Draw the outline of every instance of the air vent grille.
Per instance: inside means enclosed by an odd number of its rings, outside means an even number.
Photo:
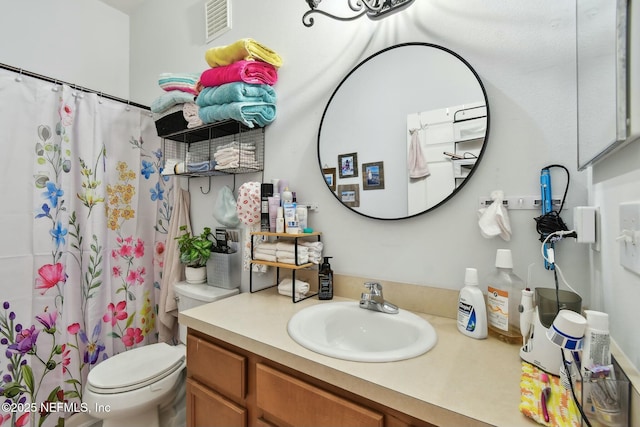
[[[231,0],[210,0],[205,5],[206,27],[206,40],[208,44],[210,42],[231,29]]]

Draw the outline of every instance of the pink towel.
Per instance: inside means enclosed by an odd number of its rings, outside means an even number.
[[[409,177],[412,179],[416,179],[428,177],[430,174],[429,168],[424,156],[418,136],[418,131],[416,130],[411,131],[411,141],[409,149],[408,161]]]
[[[251,84],[261,84],[274,85],[277,81],[277,69],[272,65],[268,63],[260,61],[241,60],[228,65],[208,69],[201,74],[200,83],[206,87],[212,87],[234,82],[243,82]]]

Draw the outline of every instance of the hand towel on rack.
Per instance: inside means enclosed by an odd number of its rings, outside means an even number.
[[[289,278],[284,278],[278,285],[278,292],[283,295],[291,297],[293,292],[293,281]],[[296,279],[295,284],[296,298],[298,299],[304,297],[308,293],[309,289],[309,283]]]
[[[261,84],[274,85],[277,81],[278,76],[276,68],[272,65],[265,62],[252,60],[241,60],[228,65],[208,69],[203,72],[200,77],[200,83],[205,87],[221,86],[228,83],[237,82],[241,82],[253,84]]]
[[[415,129],[410,131],[411,139],[408,156],[408,163],[409,177],[412,179],[426,178],[431,174],[423,152],[418,134],[419,130]]]
[[[213,105],[233,103],[234,102],[257,102],[276,103],[276,95],[275,91],[271,86],[262,84],[249,84],[241,82],[236,82],[214,87],[205,87],[196,98],[196,104],[201,107]]]
[[[199,115],[204,123],[211,123],[231,119],[244,123],[247,127],[252,128],[256,126],[263,127],[274,121],[276,116],[276,108],[275,104],[258,102],[254,103],[250,102],[237,102],[228,104],[206,106],[199,109]]]
[[[282,67],[282,58],[276,52],[264,45],[250,38],[244,38],[228,45],[209,48],[205,53],[205,59],[210,67],[215,67],[228,65],[241,60],[260,60],[270,64],[277,68]]]
[[[507,209],[503,206],[504,193],[500,190],[496,190],[491,193],[491,198],[493,201],[489,207],[479,209],[478,214],[479,218],[478,223],[481,231],[481,235],[486,238],[491,238],[499,236],[505,241],[509,241],[511,236],[511,231],[510,222]]]

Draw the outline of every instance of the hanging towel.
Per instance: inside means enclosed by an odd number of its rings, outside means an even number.
[[[269,124],[275,120],[276,114],[276,105],[271,103],[234,102],[229,104],[213,105],[199,108],[199,116],[204,123],[211,123],[231,119],[241,122],[250,128],[254,128],[256,126],[263,127]]]
[[[160,288],[160,298],[158,314],[159,322],[158,321],[159,341],[161,342],[174,343],[178,342],[177,312],[177,305],[173,288],[174,284],[184,280],[184,268],[180,261],[179,250],[177,242],[175,238],[180,234],[180,227],[186,225],[189,231],[191,228],[189,216],[190,204],[189,192],[185,190],[180,190],[174,192],[174,206],[166,241],[165,251],[164,268]]]
[[[499,236],[505,241],[509,241],[511,236],[511,231],[510,222],[507,209],[503,206],[504,193],[500,190],[496,190],[491,193],[491,198],[493,201],[489,207],[479,209],[478,213],[479,219],[478,223],[482,236],[486,238],[491,238]]]
[[[282,59],[276,52],[250,38],[243,38],[229,45],[209,48],[205,53],[205,59],[210,67],[215,67],[229,65],[237,61],[244,60],[260,60],[270,64],[277,68],[282,67]]]
[[[409,177],[412,179],[419,179],[428,177],[430,173],[421,145],[417,129],[415,129],[410,131],[411,135],[411,140],[409,150],[408,163]]]
[[[276,95],[275,91],[271,86],[262,84],[249,84],[241,82],[235,82],[213,87],[205,87],[200,93],[196,99],[196,104],[202,107],[221,104],[225,104],[237,102],[255,102],[276,103]]]
[[[278,79],[277,70],[273,65],[260,61],[240,60],[229,65],[207,69],[200,75],[200,83],[205,87],[212,87],[234,82],[242,82],[252,84],[261,84],[274,85]]]

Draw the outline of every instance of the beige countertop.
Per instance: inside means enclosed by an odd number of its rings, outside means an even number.
[[[287,322],[294,313],[313,304],[328,303],[312,298],[295,304],[288,298],[277,294],[274,289],[253,293],[245,293],[188,310],[179,314],[180,323],[208,335],[222,340],[392,408],[440,426],[458,426],[489,425],[515,427],[539,425],[519,412],[520,393],[519,384],[521,365],[518,353],[518,346],[506,344],[492,337],[485,340],[475,340],[460,334],[453,319],[418,313],[432,324],[437,331],[438,341],[435,347],[424,355],[408,360],[384,363],[366,363],[340,360],[315,353],[299,345],[290,338],[286,330]],[[350,301],[345,298],[337,297],[332,301]]]

